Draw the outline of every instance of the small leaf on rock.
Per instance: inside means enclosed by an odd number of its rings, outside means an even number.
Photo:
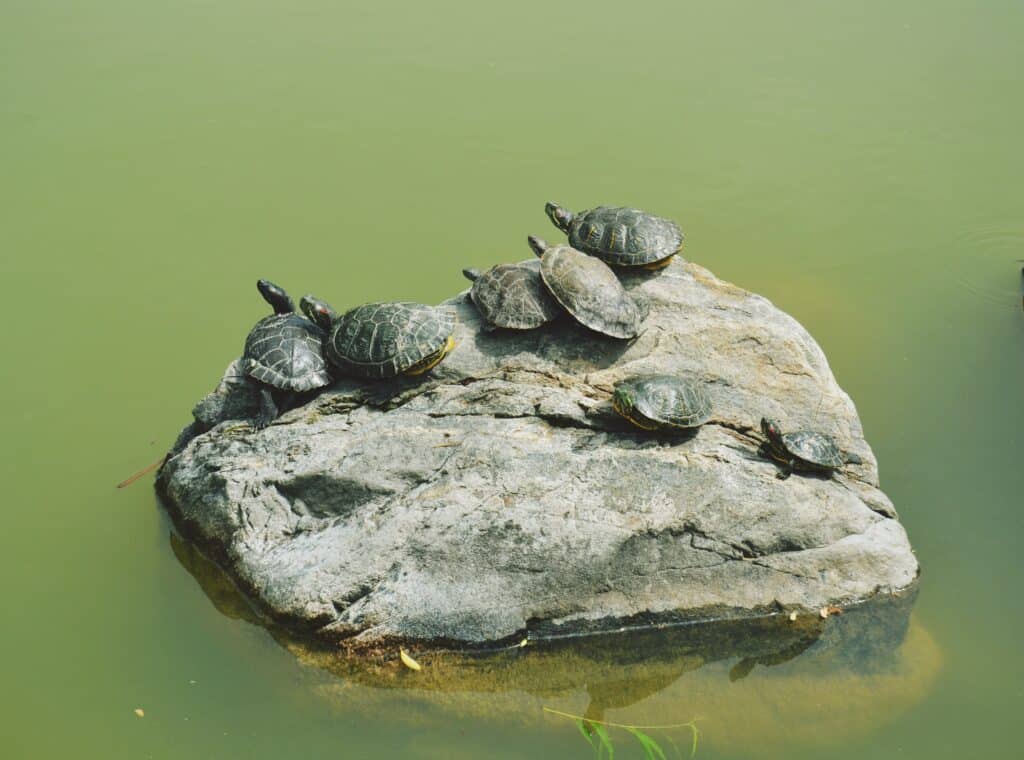
[[[419,671],[422,669],[420,664],[409,655],[404,649],[400,648],[400,658],[402,663],[408,668],[415,671]]]

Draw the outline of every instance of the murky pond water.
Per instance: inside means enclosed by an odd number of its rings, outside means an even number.
[[[5,357],[0,379],[7,404],[0,462],[7,495],[0,567],[7,582],[0,740],[10,757],[588,757],[591,751],[566,712],[645,726],[699,721],[699,757],[1005,757],[1017,751],[1016,722],[1024,705],[1020,552],[1024,359],[1020,259],[1024,257],[1024,103],[1020,96],[1024,7],[1019,2],[787,3],[515,3],[496,8],[465,2],[367,4],[238,2],[11,2],[0,7],[0,213]],[[815,335],[853,399],[924,570],[910,617],[852,613],[794,640],[728,655],[701,639],[567,646],[489,662],[437,662],[417,689],[395,671],[349,669],[248,622],[244,605],[204,574],[186,546],[174,543],[147,480],[118,493],[113,483],[161,454],[264,311],[251,283],[268,276],[299,293],[313,288],[339,305],[384,297],[439,301],[463,287],[460,268],[525,257],[527,232],[551,233],[541,207],[549,197],[576,207],[602,202],[635,204],[682,221],[689,257],[790,311]],[[635,739],[614,728],[617,756],[643,756]],[[689,728],[666,732],[688,753]]]

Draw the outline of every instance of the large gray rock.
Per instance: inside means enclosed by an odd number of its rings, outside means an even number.
[[[369,384],[344,380],[258,434],[238,418],[253,411],[254,387],[231,366],[217,390],[202,401],[157,482],[176,526],[220,563],[265,615],[293,629],[367,648],[398,639],[473,645],[696,619],[752,616],[775,610],[841,605],[906,588],[919,568],[889,500],[878,488],[876,465],[850,398],[837,386],[821,349],[798,323],[764,299],[717,279],[696,264],[678,262],[656,275],[624,275],[626,288],[651,304],[644,334],[631,343],[604,338],[563,319],[538,331],[487,333],[466,296],[457,297],[457,349],[426,377]],[[714,405],[713,419],[691,439],[655,436],[631,427],[611,410],[610,391],[619,378],[645,372],[680,373],[704,382]],[[798,475],[778,481],[774,464],[757,456],[760,416],[776,416],[787,429],[811,427],[830,434],[863,461],[831,479]]]

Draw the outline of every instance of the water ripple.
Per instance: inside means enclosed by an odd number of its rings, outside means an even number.
[[[972,302],[989,307],[1016,311],[1024,308],[1024,233],[993,227],[984,227],[967,231],[955,240],[955,249],[963,254],[954,265],[950,280],[960,291],[969,295]]]

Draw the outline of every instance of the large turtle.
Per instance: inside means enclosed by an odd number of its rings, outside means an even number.
[[[400,374],[419,375],[437,365],[454,347],[454,313],[449,309],[408,302],[369,303],[353,308],[340,316],[324,301],[307,294],[300,302],[303,312],[326,332],[325,354],[330,364],[342,372],[359,377],[380,379],[393,377]]]
[[[329,385],[331,379],[323,354],[322,346],[324,334],[320,327],[294,312],[294,303],[282,288],[266,280],[258,280],[257,287],[262,296],[274,309],[275,313],[258,321],[246,338],[242,362],[245,373],[260,383],[260,411],[253,425],[258,429],[265,428],[280,415],[279,402],[283,405],[292,403],[295,395]]]
[[[675,222],[634,208],[602,206],[575,214],[554,202],[547,202],[545,211],[554,224],[568,236],[569,245],[576,249],[597,257],[611,265],[623,267],[642,267],[653,270],[667,266],[682,247],[683,233]]]
[[[760,448],[761,455],[777,460],[784,465],[776,477],[786,480],[794,471],[824,474],[831,474],[847,463],[861,464],[860,458],[852,453],[842,452],[833,439],[826,435],[815,431],[799,431],[782,434],[780,426],[774,421],[762,417],[761,428],[767,440]]]
[[[484,320],[485,329],[504,328],[522,330],[537,328],[556,318],[563,310],[545,286],[536,265],[530,266],[523,264],[500,264],[483,273],[474,269],[464,269],[463,274],[474,283],[469,293],[471,298]]]
[[[671,375],[650,375],[628,378],[616,384],[613,392],[612,403],[615,410],[636,426],[646,430],[688,430],[696,428],[708,421],[711,414],[711,402],[702,386],[694,382]]]
[[[627,293],[612,270],[601,261],[566,245],[550,246],[540,238],[531,235],[528,239],[531,248],[541,259],[541,276],[548,289],[558,302],[579,322],[592,330],[615,338],[628,339],[636,337],[647,314],[647,304],[639,303]]]

